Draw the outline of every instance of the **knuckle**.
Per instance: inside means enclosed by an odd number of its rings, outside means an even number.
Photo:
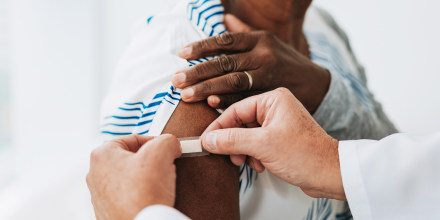
[[[163,141],[168,145],[174,145],[178,143],[178,141],[176,137],[174,135],[170,134],[165,134],[161,135],[163,136]]]
[[[208,47],[209,49],[209,42],[207,40],[203,40],[194,45],[194,48],[198,51],[203,51],[207,49]]]
[[[199,85],[194,87],[194,91],[195,97],[200,97],[207,93],[211,92],[213,88],[214,85],[213,84],[211,81],[207,80]]]
[[[204,65],[201,65],[204,63],[197,65],[193,67],[192,67],[190,71],[188,71],[187,78],[187,80],[193,80],[200,77],[201,76],[203,71]]]
[[[281,88],[277,88],[276,91],[281,95],[286,95],[291,94],[290,90],[288,90],[288,89],[284,87],[279,87]]]
[[[229,147],[231,152],[234,151],[235,151],[236,146],[235,144],[237,140],[238,142],[238,138],[239,139],[237,134],[235,133],[233,129],[229,129],[227,132],[227,134],[225,146]]]
[[[229,56],[222,56],[217,59],[218,61],[218,68],[221,72],[225,73],[228,72],[232,72],[236,70],[237,68],[237,61],[233,58]]]
[[[101,147],[95,149],[91,152],[90,157],[90,161],[95,161],[99,159],[101,154]]]
[[[241,90],[245,88],[244,79],[237,73],[233,73],[235,74],[230,74],[226,75],[226,80],[227,84],[231,89],[236,90]]]
[[[234,42],[234,38],[232,34],[230,33],[224,33],[219,35],[214,38],[216,42],[219,46],[228,46],[233,44]]]

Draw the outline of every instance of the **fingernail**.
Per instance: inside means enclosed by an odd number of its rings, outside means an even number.
[[[186,46],[181,49],[180,50],[178,53],[179,56],[183,58],[185,58],[190,57],[190,56],[192,52],[192,47],[190,46]]]
[[[205,140],[206,147],[210,149],[211,150],[216,150],[216,143],[217,133],[215,132],[210,132],[206,135]]]
[[[181,93],[181,97],[184,99],[188,99],[194,95],[194,90],[191,88],[186,88],[188,89],[184,89]]]
[[[220,98],[218,96],[214,95],[210,96],[209,95],[208,102],[209,102],[211,106],[218,106],[218,105],[220,102]]]
[[[186,78],[186,74],[182,72],[181,73],[175,74],[172,78],[172,82],[176,84],[176,85],[183,84],[185,82]]]

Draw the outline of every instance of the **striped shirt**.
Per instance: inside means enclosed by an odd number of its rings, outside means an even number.
[[[172,75],[180,69],[196,65],[214,58],[210,57],[188,61],[177,57],[177,51],[186,44],[226,32],[223,22],[223,7],[220,0],[195,0],[193,1],[180,1],[169,11],[144,19],[136,26],[132,41],[123,55],[117,67],[111,88],[102,105],[102,124],[101,131],[106,139],[132,134],[137,134],[155,136],[160,134],[171,116],[180,99],[180,90],[172,87],[170,80]],[[394,127],[383,112],[381,108],[367,88],[365,74],[355,58],[345,35],[328,14],[317,8],[312,7],[308,12],[304,26],[304,32],[309,44],[312,61],[332,72],[329,91],[314,116],[329,134],[339,139],[354,139],[363,138],[378,139],[396,131]],[[275,217],[279,219],[352,219],[347,202],[325,199],[314,199],[307,196],[298,188],[283,182],[266,171],[258,174],[247,166],[241,166],[240,171],[240,200],[241,218],[246,219],[267,219]]]

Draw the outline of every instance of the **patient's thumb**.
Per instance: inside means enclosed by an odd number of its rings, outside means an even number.
[[[224,22],[228,31],[231,32],[248,32],[252,31],[252,28],[248,25],[243,22],[238,18],[235,16],[231,14],[226,14],[224,18]]]
[[[247,155],[257,157],[260,149],[258,141],[262,128],[231,128],[229,129],[222,129],[209,132],[203,135],[202,140],[202,144],[204,148],[208,151],[212,153],[218,154],[233,155]]]

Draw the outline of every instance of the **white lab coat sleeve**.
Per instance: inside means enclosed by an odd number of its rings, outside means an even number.
[[[177,210],[171,207],[163,205],[155,205],[144,208],[141,212],[137,213],[139,214],[135,217],[135,220],[189,220],[189,218]]]
[[[440,211],[438,207],[440,200],[440,132],[422,135],[395,134],[378,141],[367,140],[351,141],[339,141],[339,152],[342,178],[346,196],[354,218],[359,220],[368,219],[440,219]]]

